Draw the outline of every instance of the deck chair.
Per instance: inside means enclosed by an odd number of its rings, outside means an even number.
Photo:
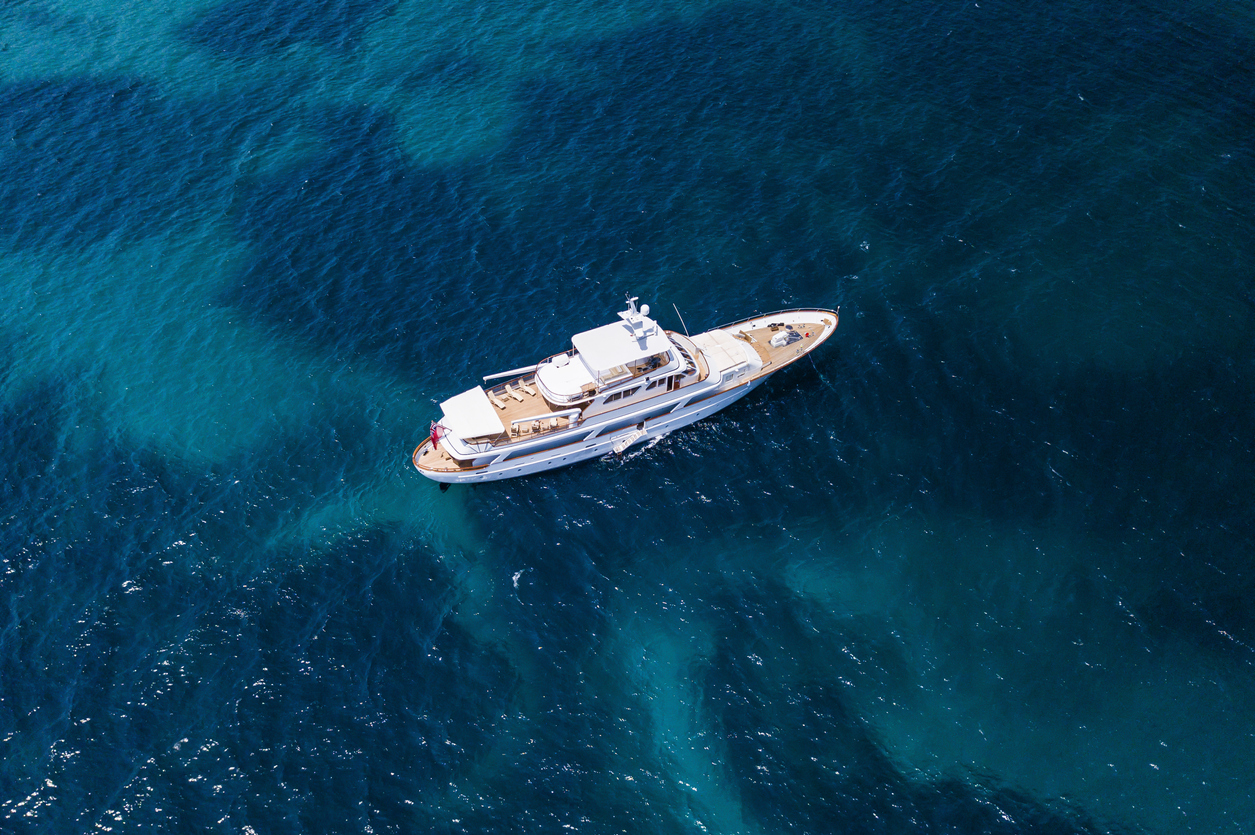
[[[486,393],[491,402],[498,408],[502,410],[506,409],[506,404],[500,400],[490,391],[486,392]]]
[[[523,402],[523,396],[512,386],[507,386],[506,391],[507,394],[514,399],[519,402]]]
[[[522,390],[522,391],[531,396],[536,396],[536,391],[531,387],[521,380],[517,383]]]

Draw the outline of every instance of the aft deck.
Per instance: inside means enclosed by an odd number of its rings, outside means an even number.
[[[418,469],[436,472],[464,472],[482,468],[471,465],[469,462],[462,462],[452,457],[439,445],[433,445],[428,437],[415,451],[412,456],[412,462]]]
[[[498,385],[486,390],[487,397],[496,409],[506,432],[493,438],[467,439],[471,443],[481,439],[498,445],[529,438],[535,435],[564,430],[579,420],[579,409],[570,407],[560,408],[554,407],[539,393],[534,376],[528,375]]]

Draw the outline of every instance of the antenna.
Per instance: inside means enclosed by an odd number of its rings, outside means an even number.
[[[686,336],[689,336],[689,332],[681,314],[680,313],[677,306],[673,302],[673,307],[676,311],[677,315],[680,319],[681,323],[684,328]]]

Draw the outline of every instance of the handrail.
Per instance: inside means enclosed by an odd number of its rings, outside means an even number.
[[[515,425],[539,420],[543,420],[551,418],[570,418],[581,413],[581,409],[575,408],[561,411],[543,414],[539,414],[527,417],[515,419],[511,421],[511,425]]]
[[[491,380],[518,374],[523,374],[535,371],[538,366],[534,365],[531,366],[518,368],[482,377],[485,382]]]
[[[839,317],[839,306],[836,310],[824,308],[794,308],[775,311],[767,313],[756,313],[751,316],[732,321],[710,328],[710,330],[718,330],[726,328],[732,325],[742,324],[747,321],[760,318],[764,318],[791,313],[807,313],[812,312],[832,314],[834,316]]]

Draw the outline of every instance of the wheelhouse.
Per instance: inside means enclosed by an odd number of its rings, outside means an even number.
[[[559,407],[592,401],[594,406],[613,402],[634,395],[643,388],[656,389],[657,378],[684,372],[690,361],[679,346],[650,318],[648,304],[638,310],[633,297],[628,310],[619,313],[621,321],[576,334],[572,338],[572,349],[542,362],[536,367],[535,377],[538,388],[549,402]]]

